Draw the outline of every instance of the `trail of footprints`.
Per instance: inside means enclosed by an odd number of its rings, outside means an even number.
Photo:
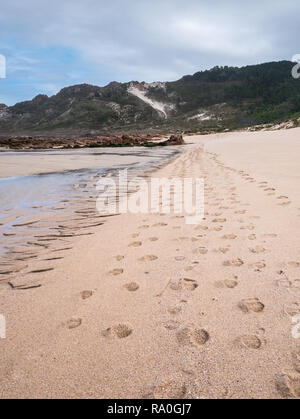
[[[124,339],[128,337],[133,333],[133,329],[131,325],[121,323],[108,328],[102,332],[102,336],[106,338],[113,338]],[[82,318],[72,318],[66,322],[66,327],[70,330],[78,328],[82,325]],[[140,287],[139,283],[134,282],[130,282],[123,285],[124,289],[130,293],[134,293],[138,291]],[[141,262],[152,262],[157,260],[159,258],[155,255],[146,255],[141,258],[137,259]],[[121,276],[124,272],[124,268],[115,268],[107,273],[111,276]],[[94,292],[90,290],[85,290],[80,293],[82,300],[87,300],[93,296]],[[136,241],[128,244],[128,248],[137,248],[142,247],[143,243],[142,241]],[[122,255],[118,255],[114,257],[117,262],[122,262],[126,257]],[[155,242],[160,239],[157,237],[150,237],[148,241]],[[154,226],[159,227],[165,227],[168,225],[165,223],[158,223]],[[141,233],[135,233],[130,236],[135,239],[139,237]],[[138,228],[145,230],[150,226],[147,225],[143,225]]]
[[[293,397],[300,397],[300,349],[292,354],[292,360],[291,371],[280,373],[275,377],[275,386],[278,392],[284,397],[290,398]],[[275,198],[277,206],[285,207],[289,207],[292,203],[287,195],[280,195],[276,197],[276,188],[269,186],[268,182],[264,181],[258,182],[246,173],[241,171],[237,173],[242,177],[247,181],[253,183],[257,183],[258,187],[269,197]],[[248,315],[260,315],[265,309],[265,305],[257,297],[245,299],[239,302],[238,306],[241,311]],[[246,334],[238,338],[238,342],[246,348],[256,350],[260,349],[266,342],[259,334],[250,335]],[[284,269],[276,273],[281,277],[276,282],[277,286],[292,290],[298,290],[300,283],[300,279],[290,280]],[[293,303],[285,305],[283,310],[286,315],[292,317],[300,313],[300,305],[297,301]],[[240,267],[244,263],[241,259],[237,258],[223,262],[223,266]],[[249,247],[249,251],[254,254],[263,254],[268,251],[264,246],[258,245]],[[261,272],[266,266],[266,260],[262,260],[251,264],[256,272]],[[300,267],[300,263],[296,261],[290,261],[285,264],[287,269],[296,269]],[[243,225],[240,230],[255,230],[255,226],[251,222],[248,226]],[[277,239],[277,234],[270,233],[263,236],[268,239]],[[256,241],[257,237],[254,232],[247,237],[250,241]],[[221,167],[222,163],[218,161],[214,154],[212,160]],[[214,285],[221,287],[225,285],[224,282],[219,281]],[[234,214],[245,214],[244,211],[237,210]],[[233,172],[238,172],[231,168],[227,167],[226,169]],[[260,218],[252,215],[253,220]],[[222,238],[229,240],[229,236],[225,237]],[[299,298],[300,293],[296,293]]]
[[[230,180],[230,173],[242,176],[247,182],[255,184],[269,196],[273,197],[276,192],[275,188],[269,186],[267,182],[258,182],[246,173],[237,171],[224,165],[213,155],[208,158],[225,174],[225,185],[221,177],[218,184],[216,180],[218,172],[213,173],[214,178],[213,185],[209,184],[206,172],[206,185],[207,209],[214,208],[212,214],[206,211],[204,223],[194,227],[195,236],[183,236],[176,239],[179,243],[189,241],[193,244],[211,234],[221,234],[214,241],[220,240],[220,248],[212,249],[204,245],[197,246],[191,253],[197,260],[187,266],[186,256],[174,256],[174,260],[182,265],[184,272],[190,272],[212,251],[220,255],[220,265],[222,265],[225,278],[214,283],[214,287],[232,292],[241,286],[238,273],[230,273],[243,267],[245,261],[237,255],[222,260],[222,256],[231,252],[231,244],[243,233],[245,237],[245,243],[249,242],[248,250],[250,255],[265,255],[268,251],[263,244],[255,243],[258,239],[254,222],[245,221],[241,216],[249,220],[255,220],[261,218],[255,215],[248,214],[249,204],[240,201],[234,182]],[[179,315],[182,320],[183,308],[193,296],[198,297],[197,291],[199,284],[197,280],[183,275],[179,278],[170,280],[156,297],[162,297],[164,293],[171,292],[178,293],[177,303],[164,308],[170,317],[162,326],[170,333],[174,333],[174,339],[180,347],[205,348],[211,341],[212,337],[210,331],[198,324],[184,324],[176,319]],[[292,354],[292,372],[279,374],[274,381],[275,387],[283,397],[300,397],[300,351]],[[145,397],[172,398],[180,397],[184,398],[187,393],[187,387],[185,382],[175,379],[154,386]],[[245,350],[258,351],[268,344],[264,336],[265,331],[261,329],[252,334],[247,331],[236,338],[236,343]],[[246,316],[261,316],[267,308],[263,302],[256,296],[250,296],[236,302],[236,308]],[[104,339],[127,339],[134,333],[133,327],[125,322],[111,326],[101,332]],[[140,234],[150,228],[150,224],[144,224],[138,227],[139,233],[133,233],[131,237],[134,241],[127,243],[132,252],[143,249],[143,244],[147,239],[155,244],[161,238],[154,236],[143,239]],[[300,279],[291,281],[284,271],[279,271],[276,286],[287,288],[300,288]],[[236,220],[237,225],[236,229],[242,232],[222,233],[229,216]],[[250,266],[254,272],[260,273],[266,267],[267,259],[262,259],[251,262]],[[300,313],[300,304],[296,303],[285,306],[284,310],[286,315],[291,316]],[[157,262],[158,258],[154,253],[138,257],[137,262],[148,264]],[[129,293],[135,293],[139,291],[141,285],[136,282],[128,282],[123,285],[124,290]],[[83,320],[74,318],[66,322],[66,327],[71,330],[80,327]],[[285,195],[276,196],[279,206],[288,207],[291,203]],[[108,273],[112,276],[127,276],[123,267],[116,267]],[[175,174],[186,175],[185,163],[177,162]],[[81,299],[86,300],[93,296],[93,291],[86,291],[81,292]],[[152,226],[156,228],[168,229],[168,223],[159,222]],[[287,268],[300,268],[300,262],[287,262]],[[276,239],[277,235],[273,233],[264,234],[264,239]],[[184,223],[183,217],[178,215],[173,217],[176,223]],[[117,254],[115,261],[122,262],[125,257]],[[220,196],[215,184],[225,193]],[[173,229],[180,228],[180,224],[172,227]],[[224,246],[221,242],[229,244]],[[229,271],[226,275],[226,267]]]

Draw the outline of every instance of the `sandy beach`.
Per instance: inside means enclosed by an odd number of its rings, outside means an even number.
[[[0,398],[11,398],[300,398],[300,340],[293,337],[293,317],[300,313],[300,243],[299,239],[300,193],[299,186],[300,128],[273,132],[243,132],[187,137],[185,152],[153,173],[154,177],[205,178],[205,218],[200,225],[187,225],[183,216],[171,214],[123,214],[102,219],[96,211],[83,204],[77,210],[77,218],[63,218],[64,230],[78,231],[76,235],[55,237],[54,231],[33,244],[13,268],[0,267],[0,313],[6,317],[6,339],[0,339]],[[38,245],[42,249],[37,257],[30,259]]]

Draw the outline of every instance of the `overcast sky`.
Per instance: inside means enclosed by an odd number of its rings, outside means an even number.
[[[0,0],[0,53],[7,57],[7,79],[0,79],[0,103],[13,104],[19,101],[31,99],[38,93],[52,95],[66,86],[85,82],[102,86],[114,80],[122,82],[132,80],[147,81],[169,81],[218,65],[244,65],[276,60],[291,59],[294,54],[300,54],[300,31],[299,26],[300,0],[254,0],[250,1],[232,0],[53,0]]]

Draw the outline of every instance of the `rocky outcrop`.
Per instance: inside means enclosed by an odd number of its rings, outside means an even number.
[[[184,144],[184,140],[182,135],[171,135],[168,141],[167,140],[168,145],[182,145]]]
[[[10,115],[9,112],[9,108],[4,104],[0,104],[0,120],[4,121],[8,119],[9,119]]]
[[[0,138],[0,148],[19,149],[25,150],[26,149],[69,149],[79,148],[114,147],[122,147],[143,146],[147,147],[177,145],[183,145],[184,141],[182,135],[172,135],[168,140],[164,140],[164,137],[149,134],[145,135],[131,135],[126,134],[122,135],[100,136],[73,137],[73,138],[62,137],[60,138],[24,136],[20,137],[8,137]]]
[[[300,126],[300,118],[296,118],[292,120],[288,120],[277,124],[264,124],[252,126],[247,128],[247,131],[273,131],[289,129],[296,128]]]

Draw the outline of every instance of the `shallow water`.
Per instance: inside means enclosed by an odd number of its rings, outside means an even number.
[[[122,148],[107,148],[64,150],[16,151],[7,150],[0,153],[0,178],[25,176],[32,175],[53,173],[76,170],[106,168],[112,166],[124,165],[125,166],[132,164],[154,162],[162,158],[167,157],[174,151],[174,147],[162,147],[153,149],[140,147],[126,147]]]
[[[75,210],[82,206],[95,209],[95,201],[97,197],[96,185],[99,179],[108,176],[117,176],[119,170],[128,169],[129,177],[144,175],[167,161],[180,152],[181,147],[163,147],[152,149],[140,148],[133,148],[89,149],[30,152],[15,152],[9,151],[0,153],[0,161],[1,173],[8,176],[0,178],[0,263],[2,256],[8,257],[10,252],[14,251],[14,245],[19,247],[34,239],[40,231],[47,232],[55,230],[58,220],[67,219]],[[16,173],[26,173],[26,176],[11,176],[13,167]],[[44,173],[36,174],[41,168]]]

